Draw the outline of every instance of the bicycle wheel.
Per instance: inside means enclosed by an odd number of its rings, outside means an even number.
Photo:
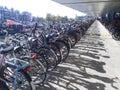
[[[56,43],[59,47],[62,54],[62,60],[60,61],[64,62],[67,58],[69,54],[69,50],[70,50],[68,45],[63,41],[61,40],[57,40]]]
[[[58,60],[57,63],[58,65],[61,61],[62,57],[61,51],[60,53],[60,48],[58,47],[59,46],[54,43],[49,43],[49,45],[48,46],[54,51],[57,56]]]
[[[71,42],[71,47],[74,47],[77,42],[76,38],[74,37],[76,36],[70,35],[69,34]]]
[[[120,35],[117,33],[113,33],[115,34],[112,34],[113,39],[118,40],[116,41],[120,40]]]
[[[81,36],[81,32],[77,32],[76,30],[76,34],[77,42],[80,40],[82,35]]]
[[[55,52],[50,49],[46,48],[40,48],[39,51],[39,55],[43,57],[46,61],[48,65],[48,71],[50,71],[54,69],[55,67],[56,69],[57,63],[57,59],[58,59],[55,53],[53,53]]]
[[[37,60],[32,60],[28,61],[30,62],[30,70],[28,72],[30,75],[32,79],[32,82],[35,84],[40,84],[44,82],[46,78],[46,70],[44,66],[40,61],[41,60],[35,59]]]
[[[46,72],[48,71],[48,64],[46,60],[42,57],[39,55],[37,55],[37,59],[41,62],[44,67]]]

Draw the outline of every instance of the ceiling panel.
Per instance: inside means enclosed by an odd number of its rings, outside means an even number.
[[[72,8],[81,12],[83,12],[89,15],[96,16],[100,15],[102,12],[106,10],[106,11],[110,9],[111,8],[112,9],[116,7],[118,10],[118,8],[120,5],[120,0],[52,0],[54,1],[61,4],[66,6]]]

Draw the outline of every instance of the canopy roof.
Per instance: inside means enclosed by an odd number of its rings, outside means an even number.
[[[61,4],[66,6],[72,8],[81,12],[83,12],[89,15],[95,16],[99,16],[101,13],[105,12],[116,11],[120,11],[120,0],[52,0],[54,1]]]

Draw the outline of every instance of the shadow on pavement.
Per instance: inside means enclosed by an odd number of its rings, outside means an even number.
[[[106,84],[108,84],[112,87],[110,88],[119,89],[112,84],[116,82],[112,79],[103,75],[102,77],[102,74],[106,73],[105,68],[104,70],[104,65],[106,65],[106,63],[100,60],[101,56],[103,58],[109,59],[111,57],[107,55],[106,54],[106,50],[104,46],[104,45],[99,37],[97,37],[95,38],[86,36],[79,42],[76,45],[72,50],[71,48],[70,54],[65,63],[60,64],[55,70],[49,73],[46,81],[45,84],[37,87],[37,90],[105,90],[106,86]],[[103,52],[105,53],[100,53]],[[94,39],[96,40],[93,40]]]

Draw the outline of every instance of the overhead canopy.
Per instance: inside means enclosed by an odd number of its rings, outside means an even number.
[[[115,11],[119,11],[120,9],[120,0],[52,0],[54,1],[61,4],[74,9],[79,11],[82,12],[86,13],[87,15],[96,16],[96,17],[100,15],[102,15],[100,14],[104,12]]]

